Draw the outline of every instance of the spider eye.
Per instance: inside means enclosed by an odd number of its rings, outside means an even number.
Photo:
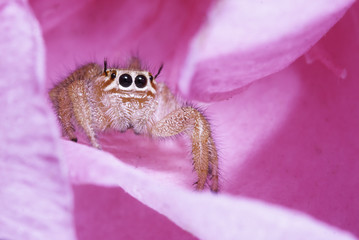
[[[112,73],[111,75],[111,79],[115,79],[116,77],[116,73]]]
[[[131,76],[128,74],[122,74],[119,79],[119,81],[120,85],[124,87],[128,87],[131,86],[132,82],[133,81]]]
[[[137,77],[136,75],[135,82],[136,87],[140,88],[144,88],[147,84],[147,78],[143,75],[138,75]]]
[[[150,75],[150,78],[149,78],[151,82],[152,82],[154,78],[152,77],[154,76]]]

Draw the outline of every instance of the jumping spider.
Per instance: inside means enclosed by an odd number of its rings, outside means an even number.
[[[63,135],[76,142],[74,123],[84,130],[93,147],[101,148],[96,138],[96,132],[102,132],[108,129],[114,129],[122,132],[131,128],[136,134],[144,134],[154,137],[166,138],[183,133],[188,135],[192,142],[192,152],[194,168],[198,175],[196,188],[202,190],[209,178],[211,191],[218,192],[218,159],[216,147],[213,140],[209,123],[199,110],[191,106],[179,102],[170,91],[166,85],[155,81],[162,68],[158,72],[155,76],[141,67],[140,61],[136,58],[132,58],[126,68],[107,68],[107,63],[105,59],[103,69],[99,64],[91,63],[80,67],[49,91],[49,95],[59,120],[62,127]]]

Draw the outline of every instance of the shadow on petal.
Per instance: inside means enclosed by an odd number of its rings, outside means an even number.
[[[184,240],[197,239],[194,236],[178,227],[164,216],[151,209],[129,195],[119,188],[112,188],[89,185],[74,185],[73,188],[75,199],[75,222],[78,240],[93,240],[104,239],[108,240],[127,239],[186,239]]]

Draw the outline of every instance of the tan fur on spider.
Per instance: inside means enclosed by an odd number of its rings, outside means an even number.
[[[107,62],[104,63],[104,68],[94,63],[87,64],[77,69],[65,79],[50,90],[49,95],[62,127],[63,134],[73,141],[78,141],[72,120],[83,129],[94,147],[101,148],[96,138],[96,133],[111,129],[122,131],[132,128],[135,133],[164,138],[173,136],[183,133],[188,135],[192,142],[192,152],[194,168],[198,175],[197,189],[203,189],[208,179],[212,191],[218,192],[218,159],[216,147],[213,140],[209,123],[200,111],[193,107],[180,103],[164,83],[156,83],[155,79],[161,70],[154,76],[150,72],[143,70],[138,58],[132,58],[126,68],[121,69],[113,68],[107,69]]]

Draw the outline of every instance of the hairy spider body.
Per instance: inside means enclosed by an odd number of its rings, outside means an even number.
[[[107,69],[106,60],[103,69],[99,64],[92,63],[82,66],[50,90],[49,94],[63,131],[63,135],[74,141],[77,141],[74,123],[83,129],[90,141],[93,147],[101,148],[96,138],[96,133],[111,129],[123,132],[131,128],[135,133],[164,138],[173,136],[183,133],[188,135],[192,142],[192,152],[194,168],[198,176],[197,189],[203,189],[208,179],[210,180],[210,187],[212,191],[218,192],[218,159],[216,147],[213,140],[209,123],[198,109],[181,103],[177,100],[164,83],[157,83],[155,79],[159,73],[155,77],[147,71],[143,70],[137,58],[132,58],[127,67],[122,69],[114,68]]]

